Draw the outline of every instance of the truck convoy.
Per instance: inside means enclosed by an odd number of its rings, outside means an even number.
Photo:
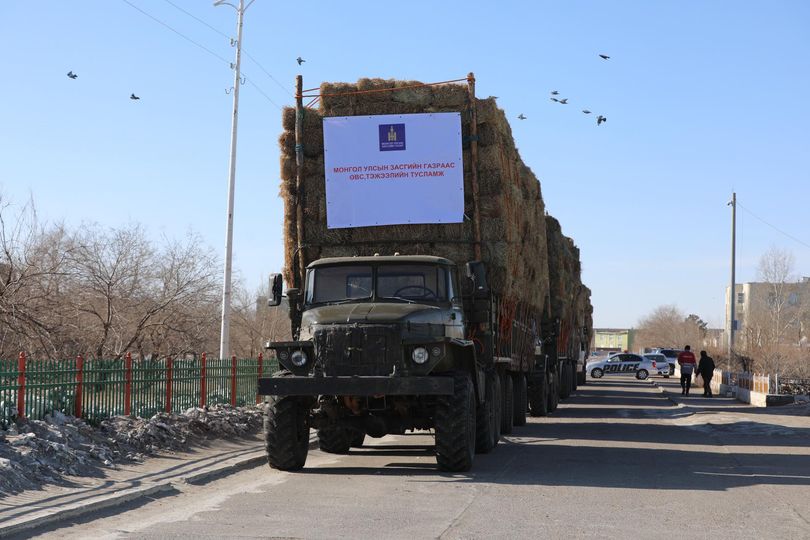
[[[572,240],[564,236],[557,221],[546,214],[538,180],[517,154],[508,124],[493,98],[477,100],[472,73],[465,84],[424,85],[416,82],[362,79],[356,84],[322,84],[319,110],[302,107],[300,77],[297,108],[284,110],[282,137],[282,195],[285,205],[285,272],[272,278],[272,305],[279,305],[285,280],[293,341],[268,343],[282,370],[259,380],[259,394],[266,396],[265,441],[269,465],[282,470],[298,470],[306,464],[310,429],[317,429],[319,447],[328,453],[346,453],[365,439],[414,430],[434,430],[437,465],[444,471],[470,470],[476,453],[492,452],[502,435],[525,423],[527,414],[545,415],[584,381],[584,364],[592,332],[590,291],[581,283],[579,253]],[[332,228],[327,225],[324,118],[459,112],[463,159],[464,221],[459,223],[422,223]]]

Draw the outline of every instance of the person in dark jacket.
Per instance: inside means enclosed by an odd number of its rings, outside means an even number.
[[[715,364],[712,358],[708,355],[706,351],[700,351],[700,358],[697,369],[697,373],[702,377],[704,389],[704,397],[712,397],[711,382],[714,372]]]

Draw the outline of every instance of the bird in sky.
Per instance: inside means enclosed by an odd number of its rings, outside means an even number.
[[[567,104],[567,98],[562,98],[564,99],[560,99],[559,102],[561,104]]]
[[[599,54],[598,56],[605,60],[606,60],[610,59],[610,56],[603,54]]]
[[[553,91],[551,91],[551,95],[555,95],[553,96],[559,95],[559,92],[555,90]]]
[[[130,96],[130,99],[133,100],[140,100],[140,97],[136,96],[133,92]]]
[[[68,72],[67,75],[69,78],[74,80],[77,79],[78,75],[73,73],[72,70]]]
[[[300,56],[296,58],[298,65],[300,65],[305,62],[307,61]]]
[[[599,115],[597,118],[597,124],[598,126],[607,121],[607,118],[602,115]]]
[[[519,114],[517,118],[521,120],[524,120],[528,118],[522,113],[520,114]]]
[[[587,109],[583,109],[582,112],[585,114],[591,114],[591,111]]]
[[[551,97],[550,100],[554,102],[559,102],[560,100],[554,97]]]

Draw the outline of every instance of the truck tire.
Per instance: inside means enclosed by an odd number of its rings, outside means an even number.
[[[347,454],[351,448],[354,437],[354,433],[349,429],[341,427],[327,427],[318,430],[318,442],[320,450],[328,453],[337,454]]]
[[[449,396],[445,395],[438,397],[436,405],[435,420],[435,446],[437,463],[440,470],[452,472],[460,472],[467,471],[471,468],[475,452],[476,438],[476,401],[472,383],[467,373],[454,373],[454,394]]]
[[[514,401],[514,413],[513,422],[514,426],[522,426],[526,424],[527,416],[527,384],[525,376],[521,373],[515,375],[513,379]]]
[[[559,384],[559,373],[552,373],[549,379],[548,394],[548,412],[550,413],[554,412],[557,408],[559,403]]]
[[[579,378],[578,373],[579,373],[576,368],[576,364],[574,364],[571,368],[571,382],[572,392],[576,392],[576,391],[578,387],[578,382]]]
[[[489,453],[496,445],[500,436],[500,410],[496,405],[501,396],[496,388],[496,381],[499,379],[497,373],[486,374],[485,403],[477,405],[476,426],[476,453]]]
[[[351,447],[356,448],[360,448],[363,446],[366,435],[363,431],[356,431],[352,433]]]
[[[501,434],[509,434],[513,431],[514,415],[514,390],[512,377],[508,374],[504,374],[501,378],[502,400],[501,404],[502,408],[501,421]]]
[[[583,371],[577,371],[577,382],[578,386],[582,386],[586,385],[586,373],[583,367]]]
[[[565,362],[561,367],[560,376],[560,388],[559,395],[561,399],[567,399],[571,394],[571,367],[569,363]]]
[[[548,412],[548,381],[546,376],[544,373],[538,382],[537,380],[531,387],[528,393],[530,414],[534,417],[538,417],[547,416]]]
[[[306,462],[309,444],[308,409],[301,403],[300,398],[289,396],[271,396],[265,409],[264,424],[264,430],[265,448],[269,466],[273,468],[285,471],[301,470]]]

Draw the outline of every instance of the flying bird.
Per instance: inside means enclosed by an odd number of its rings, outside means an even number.
[[[587,109],[583,109],[582,112],[585,114],[591,114],[591,111]]]
[[[606,60],[610,59],[610,56],[603,54],[599,54],[598,56],[605,60]]]
[[[555,95],[553,96],[559,95],[559,92],[555,90],[551,92],[551,95]]]
[[[564,99],[560,99],[559,102],[561,104],[567,104],[567,98],[562,98]]]
[[[133,92],[130,97],[131,100],[140,100],[140,97],[136,96]]]
[[[551,97],[550,100],[554,102],[559,102],[560,100],[554,97]]]
[[[522,112],[517,118],[521,120],[523,120],[527,119],[527,118]]]
[[[597,123],[598,127],[602,123],[607,121],[607,118],[601,115],[600,114],[597,118]]]
[[[78,75],[73,73],[72,70],[68,72],[67,75],[69,78],[74,80],[77,79]]]
[[[305,62],[307,61],[300,56],[296,58],[298,65],[300,65]]]

